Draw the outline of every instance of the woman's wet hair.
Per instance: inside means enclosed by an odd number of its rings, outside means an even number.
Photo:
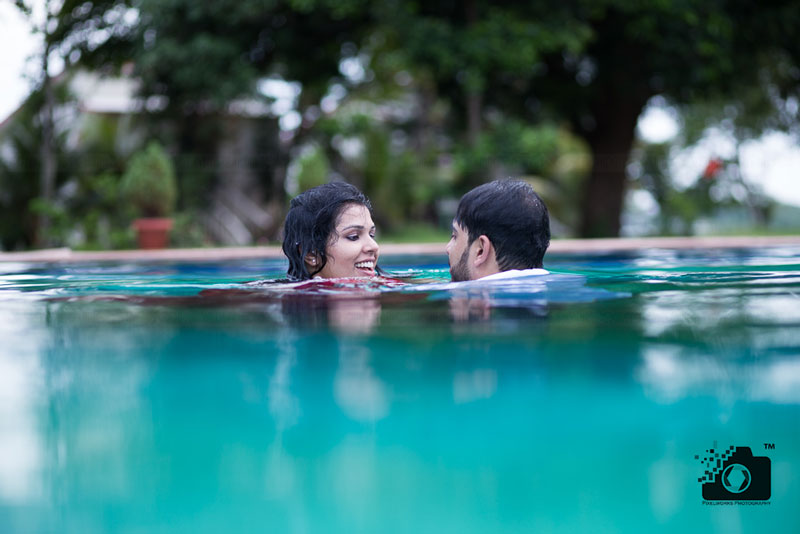
[[[297,196],[291,201],[284,227],[283,251],[289,260],[288,277],[292,280],[306,280],[311,278],[325,267],[327,260],[326,250],[340,216],[347,207],[354,204],[364,206],[372,213],[372,208],[369,199],[353,185],[345,182],[333,182],[315,187]],[[314,271],[309,271],[304,258],[310,254],[318,260]]]
[[[544,255],[550,243],[550,231],[548,211],[544,203],[529,184],[518,180],[496,180],[477,187],[462,197],[456,213],[455,220],[469,235],[469,245],[482,235],[486,235],[495,249],[497,262],[501,270],[538,268],[542,268]]]

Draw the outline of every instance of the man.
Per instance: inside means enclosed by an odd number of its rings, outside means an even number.
[[[452,226],[453,232],[446,248],[449,262],[452,281],[487,280],[544,274],[548,272],[542,268],[544,255],[550,241],[549,218],[547,208],[541,199],[527,183],[515,180],[498,180],[476,187],[461,198]]]

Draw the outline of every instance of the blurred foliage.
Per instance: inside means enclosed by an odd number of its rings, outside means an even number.
[[[323,150],[317,145],[307,146],[301,156],[296,160],[296,186],[291,187],[293,196],[308,190],[314,187],[328,182],[329,178],[330,166],[327,158]]]
[[[718,203],[713,201],[710,193],[717,175],[701,176],[687,188],[679,190],[672,184],[669,169],[670,155],[675,148],[674,143],[643,143],[634,154],[634,158],[639,161],[641,168],[636,184],[649,193],[658,205],[657,227],[659,235],[689,235],[693,233],[693,224],[702,217],[712,215]]]
[[[169,237],[170,245],[174,247],[199,247],[211,245],[207,235],[202,225],[202,214],[194,211],[183,211],[185,212],[176,213],[173,218],[173,226],[169,233]]]
[[[427,211],[437,197],[447,191],[442,177],[423,151],[416,151],[410,148],[408,135],[403,131],[404,121],[379,120],[373,115],[359,111],[361,102],[354,99],[335,113],[319,122],[319,137],[323,146],[328,146],[326,161],[330,162],[331,172],[343,176],[361,188],[370,199],[375,209],[376,222],[383,227],[389,229],[395,228],[409,220],[432,218]]]
[[[172,213],[175,206],[177,191],[174,168],[171,159],[159,143],[152,141],[141,151],[134,154],[129,163],[121,182],[122,198],[131,203],[139,216],[146,217],[165,217]]]
[[[137,72],[143,81],[145,93],[167,96],[170,109],[185,112],[200,112],[223,107],[234,98],[254,95],[256,82],[266,74],[272,72],[282,75],[284,79],[300,81],[310,93],[317,87],[317,99],[325,91],[329,77],[337,75],[342,44],[357,42],[368,27],[363,23],[368,2],[353,0],[218,0],[214,2],[197,2],[190,0],[139,0],[140,21],[135,28],[137,46]]]
[[[449,240],[451,235],[451,230],[424,223],[416,223],[412,222],[378,235],[378,238],[381,243],[441,243],[443,253],[445,245]]]
[[[712,219],[737,210],[744,213],[751,227],[769,228],[775,203],[767,199],[758,184],[745,180],[741,171],[740,148],[743,143],[757,139],[765,132],[780,132],[798,135],[797,98],[782,88],[792,87],[792,78],[800,73],[792,72],[784,54],[761,57],[761,75],[753,83],[737,85],[730,89],[730,97],[708,96],[681,104],[671,102],[681,124],[679,135],[670,142],[654,144],[641,143],[634,151],[632,159],[641,165],[641,173],[633,183],[648,191],[659,206],[658,229],[660,234],[693,234],[698,221]],[[724,155],[712,154],[706,169],[690,186],[682,188],[674,186],[669,167],[672,155],[679,151],[698,146],[708,134],[726,140],[734,152]]]
[[[800,43],[793,34],[800,23],[800,3],[781,1],[758,4],[728,0],[642,3],[631,0],[582,0],[531,3],[479,0],[444,2],[337,0],[169,0],[66,0],[53,6],[51,27],[42,29],[52,51],[71,65],[111,72],[130,61],[141,84],[141,130],[115,120],[80,126],[80,141],[69,147],[59,138],[58,198],[35,206],[60,222],[59,242],[75,242],[79,232],[87,242],[112,243],[110,227],[122,231],[121,211],[108,208],[130,155],[148,139],[159,139],[174,157],[179,209],[195,230],[223,175],[217,159],[227,116],[248,117],[233,105],[259,110],[251,120],[261,122],[253,140],[257,148],[247,162],[271,202],[285,203],[285,197],[328,180],[347,179],[363,189],[372,199],[378,222],[389,231],[409,227],[409,221],[443,222],[457,197],[476,184],[507,176],[523,177],[535,185],[551,208],[557,235],[612,235],[617,232],[626,186],[626,168],[635,140],[634,130],[641,111],[652,96],[661,95],[682,111],[684,144],[691,145],[712,125],[721,125],[741,142],[773,129],[795,132],[798,122]],[[1,157],[0,189],[0,238],[5,249],[30,247],[36,229],[26,206],[40,194],[35,178],[38,110],[35,96],[2,135],[13,157]],[[699,183],[686,191],[676,190],[665,163],[670,147],[649,146],[637,157],[645,170],[635,185],[651,192],[665,215],[659,226],[663,232],[682,231],[729,197],[759,211],[757,191],[731,196],[717,192],[741,181],[737,161],[726,162],[727,178]],[[278,112],[260,86],[265,79],[284,80],[302,88],[291,105],[298,127],[279,132],[275,126]],[[186,230],[187,242],[204,242],[200,232]],[[30,2],[16,0],[17,6],[29,11]]]
[[[152,133],[174,148],[181,195],[179,206],[185,209],[199,209],[211,203],[209,196],[220,182],[215,160],[220,138],[221,119],[234,99],[242,99],[267,106],[270,102],[258,89],[258,83],[267,76],[303,83],[300,110],[317,103],[327,89],[329,81],[337,76],[343,46],[359,40],[368,27],[363,23],[365,3],[356,1],[308,0],[219,0],[214,2],[137,0],[140,18],[133,32],[134,55],[136,74],[142,81],[141,94],[159,97],[164,104],[154,110]],[[268,201],[283,200],[282,184],[273,183],[286,173],[265,170],[263,164],[286,167],[291,149],[269,139],[262,139],[272,147],[270,161],[255,160],[250,162],[267,185],[264,189]]]
[[[42,25],[33,27],[35,31],[43,35],[46,48],[57,54],[65,64],[66,71],[73,65],[90,66],[106,66],[126,61],[125,57],[131,54],[131,39],[133,27],[130,23],[133,13],[131,9],[136,0],[13,0],[18,9],[32,20],[36,5],[43,9],[44,19],[40,11],[38,20],[44,20]]]
[[[498,83],[486,93],[487,102],[502,102],[523,121],[554,115],[569,121],[574,132],[585,139],[593,156],[593,167],[582,193],[580,233],[585,236],[615,235],[618,230],[623,197],[625,193],[627,158],[633,148],[635,127],[642,110],[652,96],[661,95],[679,105],[705,99],[735,103],[745,86],[768,91],[784,101],[792,94],[796,95],[800,78],[800,48],[793,29],[800,23],[800,4],[788,1],[761,3],[731,1],[639,2],[628,0],[580,0],[561,5],[581,23],[589,27],[591,35],[583,48],[576,53],[559,51],[542,59],[546,75],[533,82]],[[780,57],[783,67],[769,68]],[[797,108],[791,114],[797,122]]]
[[[750,183],[742,176],[738,141],[734,141],[736,145],[736,152],[729,158],[712,157],[701,174],[688,186],[678,187],[674,184],[669,170],[672,154],[683,148],[678,141],[659,143],[641,143],[634,152],[633,158],[640,168],[633,180],[634,187],[639,187],[649,193],[658,206],[656,230],[659,235],[691,235],[697,233],[699,223],[725,218],[738,213],[738,219],[749,220],[749,227],[766,229],[770,226],[774,202],[768,199],[756,184]]]
[[[25,249],[31,247],[37,240],[37,230],[35,213],[31,211],[32,202],[40,195],[41,153],[40,149],[41,131],[41,116],[39,112],[44,97],[41,91],[34,91],[23,105],[0,132],[0,203],[0,244],[7,250]],[[57,162],[56,187],[63,186],[68,180],[78,163],[75,153],[64,148],[69,132],[62,124],[57,124],[56,137],[56,156]],[[56,101],[63,106],[68,106],[70,96],[64,87],[60,87],[55,94]]]
[[[83,177],[80,183],[72,182],[60,191],[59,197],[50,204],[39,198],[32,200],[31,209],[34,213],[43,213],[49,215],[51,222],[49,240],[57,244],[84,250],[130,248],[134,243],[134,236],[127,226],[131,215],[122,202],[119,191],[119,177],[111,174],[103,174],[94,176]]]

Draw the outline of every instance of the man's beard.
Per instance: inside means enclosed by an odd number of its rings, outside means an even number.
[[[466,248],[457,264],[450,267],[451,280],[454,282],[468,281],[470,278],[468,270],[468,256],[469,248]]]

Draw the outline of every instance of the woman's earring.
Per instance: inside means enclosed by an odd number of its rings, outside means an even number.
[[[312,259],[311,262],[312,265],[316,265],[316,259]]]

